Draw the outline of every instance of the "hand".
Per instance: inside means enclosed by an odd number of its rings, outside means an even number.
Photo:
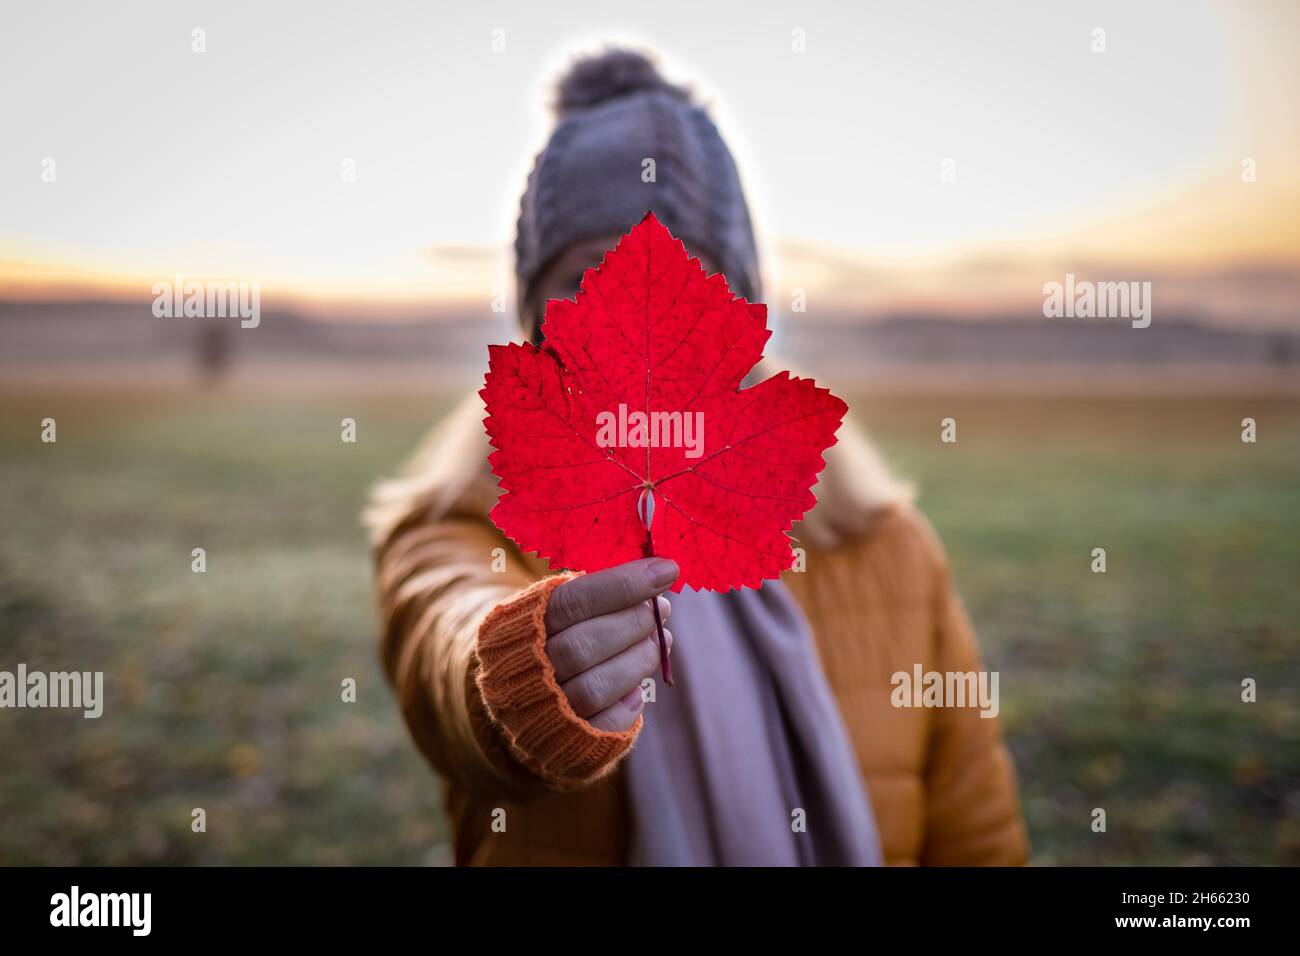
[[[653,558],[637,560],[569,580],[552,591],[545,616],[547,650],[561,687],[575,712],[601,731],[620,732],[633,726],[644,705],[640,682],[658,672],[659,656],[651,599],[659,602],[660,616],[666,620],[670,612],[668,601],[659,595],[675,581],[680,571],[672,560]],[[665,640],[670,650],[673,636],[665,629]]]

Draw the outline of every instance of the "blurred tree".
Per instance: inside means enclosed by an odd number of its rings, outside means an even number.
[[[218,321],[200,321],[196,343],[196,353],[197,371],[200,382],[206,386],[215,386],[224,377],[230,365],[232,353],[231,334],[227,323]]]

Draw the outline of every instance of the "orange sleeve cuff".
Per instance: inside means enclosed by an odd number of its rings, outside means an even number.
[[[600,731],[575,713],[558,682],[546,649],[545,612],[553,589],[576,575],[549,576],[493,608],[479,627],[476,648],[479,666],[475,681],[489,714],[502,730],[513,755],[527,768],[558,790],[577,789],[609,773],[633,744],[643,724],[642,716],[625,732]]]

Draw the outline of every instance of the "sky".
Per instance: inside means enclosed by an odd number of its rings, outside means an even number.
[[[1227,302],[1226,316],[1250,323],[1295,323],[1300,255],[1300,4],[1285,2],[987,3],[681,2],[276,4],[237,2],[25,5],[8,13],[0,54],[0,297],[135,296],[170,276],[261,281],[269,294],[325,313],[341,307],[378,315],[409,306],[417,314],[439,304],[486,309],[497,289],[513,295],[510,246],[523,181],[549,130],[549,86],[575,54],[613,42],[653,51],[669,79],[687,82],[707,104],[737,158],[757,227],[770,300],[804,287],[811,312],[865,314],[926,307],[979,316],[1041,298],[1040,286],[1069,270],[1106,279],[1157,280],[1174,300]],[[1242,182],[1244,160],[1254,161],[1255,180]]]

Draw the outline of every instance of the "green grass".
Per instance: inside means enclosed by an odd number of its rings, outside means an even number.
[[[394,467],[448,402],[437,393],[292,388],[209,391],[145,388],[6,388],[0,399],[0,668],[105,670],[108,701],[100,721],[58,711],[0,711],[0,863],[421,863],[446,839],[439,786],[410,743],[376,660],[371,564],[357,516],[370,481]],[[898,469],[920,485],[922,505],[943,536],[991,667],[1000,670],[1004,727],[1016,757],[1036,861],[1047,863],[1300,863],[1300,504],[1300,402],[1278,399],[1014,399],[876,394],[852,401]],[[1247,414],[1259,420],[1260,443],[1242,445],[1238,423]],[[1259,683],[1259,703],[1240,702],[1240,680],[1250,675]],[[939,420],[958,419],[957,445],[939,443]],[[40,419],[58,420],[58,444],[40,443]],[[1107,548],[1107,574],[1088,571],[1093,547]],[[1090,832],[1091,808],[1107,809],[1108,833]],[[339,420],[358,421],[358,443],[341,443]],[[357,679],[358,703],[340,701],[340,680]],[[208,833],[190,832],[190,811],[207,810]],[[194,547],[207,549],[207,574],[189,570]]]
[[[1018,762],[1025,812],[1039,863],[1300,863],[1300,563],[1300,403],[1275,399],[956,400],[897,399],[862,403],[877,435],[903,471],[920,478],[921,502],[949,547],[956,576],[992,666],[1001,672],[1004,728]],[[950,416],[958,421],[958,443],[944,446],[937,439],[940,419]],[[1259,422],[1260,442],[1242,444],[1240,421],[1249,415]],[[1258,681],[1258,703],[1241,703],[1243,677]],[[1107,834],[1090,832],[1091,809],[1107,811]],[[1090,572],[1092,548],[1106,548],[1107,573]]]

